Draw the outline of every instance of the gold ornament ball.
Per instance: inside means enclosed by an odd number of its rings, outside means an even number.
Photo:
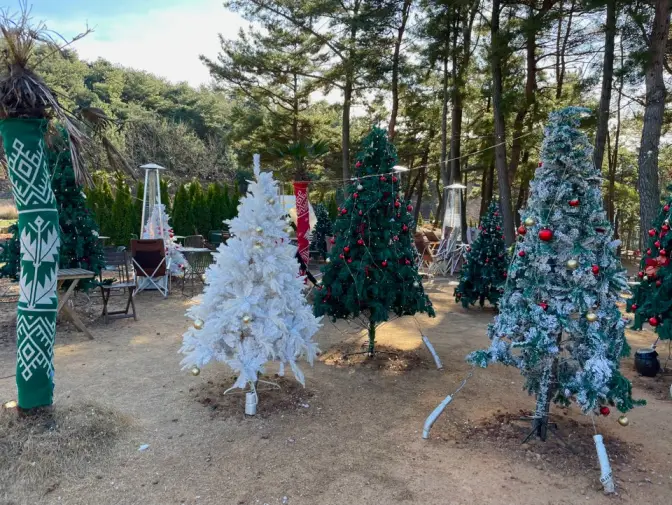
[[[261,227],[256,227],[256,233],[260,235],[263,234],[263,228]]]
[[[267,203],[271,205],[275,204],[275,199],[273,198],[268,198],[267,201]]]
[[[197,376],[200,375],[200,368],[197,366],[193,366],[190,371],[193,376]]]
[[[535,219],[531,217],[529,217],[525,219],[524,223],[526,227],[531,227],[535,225],[536,223]]]
[[[586,316],[587,321],[592,323],[593,322],[597,321],[598,317],[594,312],[588,312]]]
[[[644,281],[648,281],[649,279],[648,275],[645,275],[643,278]]]
[[[331,258],[326,258],[326,263],[331,263]]]
[[[629,420],[625,415],[621,415],[618,419],[618,423],[622,426],[624,426],[624,427],[629,425]]]
[[[193,324],[194,328],[198,330],[202,329],[204,325],[204,321],[201,319],[196,319]]]
[[[413,283],[413,287],[417,288],[419,287],[419,283],[418,281],[414,281]]]
[[[243,323],[248,324],[251,322],[251,317],[248,315],[244,315],[242,319]]]
[[[357,189],[359,191],[363,190],[364,189],[362,185],[360,184],[358,184]]]
[[[569,270],[575,270],[578,266],[578,261],[574,259],[571,259],[567,261],[566,265]]]

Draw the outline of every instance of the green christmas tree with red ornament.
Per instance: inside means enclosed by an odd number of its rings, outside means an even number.
[[[467,250],[466,261],[462,268],[459,284],[455,291],[456,302],[461,302],[465,309],[474,304],[478,301],[482,308],[486,299],[491,305],[496,306],[503,291],[503,286],[506,279],[509,260],[502,232],[502,222],[497,203],[493,202],[489,207],[479,226],[480,231],[476,239]]]
[[[411,203],[403,200],[399,179],[393,169],[397,161],[396,149],[389,141],[385,130],[375,127],[362,142],[362,149],[355,164],[356,177],[352,180],[348,189],[349,196],[338,210],[338,217],[334,225],[333,247],[322,270],[323,275],[320,293],[315,296],[314,311],[316,316],[326,315],[334,320],[364,317],[368,324],[368,353],[371,357],[375,351],[376,326],[389,319],[390,313],[402,316],[424,312],[431,316],[435,315],[432,305],[423,288],[416,261],[417,252],[413,246],[412,233],[414,226]]]
[[[672,197],[668,197],[668,202],[663,205],[657,217],[648,233],[650,237],[648,247],[644,253],[641,261],[638,276],[640,283],[633,291],[633,297],[627,301],[627,311],[634,313],[633,329],[640,330],[646,322],[654,328],[660,340],[672,340],[672,275],[669,256],[672,249],[672,233],[670,233],[670,226],[672,203]],[[672,186],[668,186],[668,192],[672,192]]]

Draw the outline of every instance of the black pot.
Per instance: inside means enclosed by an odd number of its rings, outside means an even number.
[[[635,369],[640,374],[647,377],[655,377],[660,369],[660,364],[658,358],[658,354],[654,349],[649,348],[645,349],[640,349],[635,352]]]

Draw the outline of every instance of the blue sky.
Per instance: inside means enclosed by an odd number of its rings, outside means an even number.
[[[209,82],[208,72],[198,59],[200,54],[215,58],[219,48],[218,33],[234,38],[240,27],[248,25],[239,16],[224,9],[220,0],[27,0],[32,6],[33,17],[46,23],[49,28],[70,37],[83,31],[87,25],[95,31],[73,45],[81,57],[87,60],[94,60],[99,57],[130,67],[149,71],[175,82],[185,81],[195,86]]]

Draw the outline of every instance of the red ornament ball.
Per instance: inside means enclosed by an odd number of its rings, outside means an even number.
[[[352,258],[348,258],[347,263],[352,263],[353,259],[352,261]]]
[[[341,214],[343,215],[347,214],[347,208],[346,210],[345,208],[341,210]]]
[[[548,308],[548,304],[545,302],[541,302],[538,304],[545,312]]]
[[[392,182],[395,183],[398,181],[397,177],[393,176],[392,178]]]
[[[655,234],[657,233],[655,229],[650,229],[648,232],[649,236],[653,237],[653,236],[657,235]]]
[[[496,226],[496,230],[498,231],[502,229],[501,228],[500,226]]]
[[[394,237],[393,235],[393,241],[398,241],[399,239],[399,237],[395,235]]]
[[[361,246],[365,244],[364,243],[363,238],[362,240],[361,238],[357,240],[357,244]]]
[[[651,249],[649,249],[651,248],[647,249],[646,253],[647,255],[651,255]]]
[[[632,310],[637,310],[638,306],[637,304],[632,304],[631,309]]]
[[[662,281],[660,279],[656,281],[656,286],[659,287],[662,285]]]
[[[654,242],[654,245],[656,248],[660,248],[661,243],[659,242],[661,241],[658,241]]]
[[[568,202],[571,207],[575,207],[579,206],[580,202],[580,200],[578,199],[573,199]]]
[[[362,166],[362,162],[361,161],[357,161],[355,165],[356,168],[360,168]]]
[[[598,275],[600,270],[599,266],[595,264],[593,264],[591,269],[593,274],[596,275]]]
[[[361,216],[363,215],[363,211],[361,210],[359,210],[358,215]]]
[[[507,278],[508,276],[507,272],[503,272],[502,276],[503,278]]]
[[[522,225],[518,227],[518,231],[517,229],[519,235],[525,235],[527,231],[526,227]]]
[[[526,254],[524,250],[522,250],[518,252],[518,256],[520,257],[524,257]]]
[[[398,208],[402,205],[401,204],[398,200],[396,201],[395,201],[394,205],[397,209]]]
[[[359,194],[358,196],[358,193],[354,192],[356,193],[353,193],[353,198],[356,198],[354,199],[358,198]]]
[[[489,258],[486,258],[485,261],[486,264],[489,263]]]
[[[339,254],[339,258],[342,259],[343,259],[345,258],[344,254],[340,253],[342,254]]]
[[[657,317],[654,316],[650,318],[649,319],[648,321],[650,325],[655,327],[656,326],[659,324]]]
[[[665,224],[663,224],[661,228],[662,228],[663,231],[669,231],[670,228],[669,225]]]
[[[335,244],[336,241],[335,238],[332,237],[330,240],[330,242],[332,245]]]
[[[552,230],[545,228],[547,229],[544,229],[540,230],[538,235],[540,240],[545,241],[549,241],[553,238],[553,234]]]
[[[385,176],[381,176],[380,179],[381,182],[385,182],[386,180]]]
[[[383,260],[381,263],[382,266],[385,267],[386,267],[388,263],[387,260]]]
[[[660,249],[659,254],[662,256],[666,256],[667,253],[665,249]]]
[[[610,410],[609,407],[605,406],[601,406],[603,407],[600,407],[600,414],[604,416],[608,416],[610,414]]]
[[[343,249],[346,254],[350,252],[350,250],[349,246],[345,246],[344,249]]]
[[[639,278],[643,278],[644,274],[644,272],[640,271],[641,272],[637,272],[639,273],[637,274]]]
[[[538,167],[542,167],[543,166],[543,162],[539,161],[538,163]]]
[[[412,205],[408,205],[407,207],[407,211],[409,211],[409,212],[413,210],[413,206]]]
[[[402,231],[406,232],[407,230],[408,232],[408,226],[404,224],[402,227]]]
[[[669,204],[668,204],[664,206],[663,209],[666,213],[667,212],[671,209],[670,208]]]
[[[410,265],[411,263],[412,262],[408,259],[406,259],[405,262],[406,265]]]

